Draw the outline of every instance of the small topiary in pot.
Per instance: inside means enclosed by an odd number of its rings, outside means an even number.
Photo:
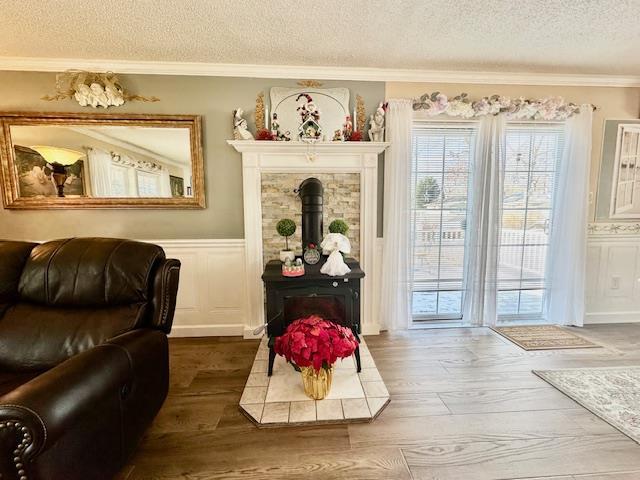
[[[280,220],[277,224],[276,229],[279,235],[285,237],[285,249],[280,251],[280,260],[284,263],[288,259],[295,261],[295,256],[292,250],[289,249],[288,238],[294,234],[296,230],[296,225],[294,221],[290,219],[285,218]]]

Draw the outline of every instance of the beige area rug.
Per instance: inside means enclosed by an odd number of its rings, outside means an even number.
[[[259,427],[273,427],[333,423],[348,423],[371,422],[379,415],[389,402],[390,398],[388,391],[365,342],[361,340],[360,349],[362,371],[357,373],[355,360],[353,356],[336,362],[331,390],[326,399],[314,401],[305,395],[300,374],[280,356],[276,356],[272,377],[267,376],[268,353],[267,338],[262,339],[240,401],[240,410]]]
[[[601,346],[593,343],[571,332],[564,328],[554,325],[538,325],[534,326],[517,326],[491,327],[494,331],[527,351],[536,350],[570,349],[579,348],[601,348]]]
[[[532,372],[575,401],[640,444],[640,367],[636,366],[626,367],[593,368],[535,371]]]

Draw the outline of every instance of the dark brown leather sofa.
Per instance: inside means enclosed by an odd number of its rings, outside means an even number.
[[[126,240],[98,238],[73,238],[38,244],[22,242],[0,241],[0,480],[99,480],[113,478],[124,465],[163,403],[168,390],[168,346],[166,334],[171,330],[178,285],[180,262],[167,258],[160,246]]]

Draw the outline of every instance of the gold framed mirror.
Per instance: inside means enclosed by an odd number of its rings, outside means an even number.
[[[201,117],[194,115],[159,115],[5,112],[0,114],[0,168],[4,207],[10,209],[99,208],[205,208],[205,200]]]

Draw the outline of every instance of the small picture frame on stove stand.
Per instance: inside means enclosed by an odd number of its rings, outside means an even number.
[[[310,243],[305,250],[303,256],[305,263],[310,264],[308,265],[313,265],[317,264],[320,260],[321,256],[320,252],[315,244]]]

